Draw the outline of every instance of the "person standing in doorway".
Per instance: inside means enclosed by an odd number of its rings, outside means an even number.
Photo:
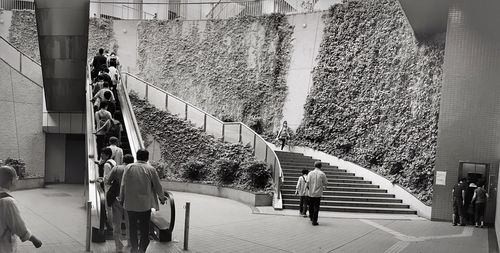
[[[120,198],[123,203],[123,207],[127,212],[129,220],[129,231],[131,246],[131,252],[145,252],[149,244],[149,237],[151,214],[151,208],[159,210],[158,198],[163,205],[166,200],[160,181],[159,177],[155,169],[147,163],[149,156],[149,152],[145,149],[139,149],[136,154],[137,162],[128,165],[125,170],[121,183]],[[137,234],[140,230],[140,242],[138,242]]]
[[[485,207],[487,199],[489,196],[487,192],[484,187],[484,184],[482,184],[477,188],[475,189],[471,204],[475,204],[474,215],[475,213],[475,227],[478,227],[480,223],[480,227],[483,228],[484,226],[484,215]]]
[[[287,125],[287,121],[284,121],[282,126],[278,133],[277,138],[281,143],[281,150],[283,150],[284,146],[285,146],[288,139],[290,139],[289,129]]]
[[[452,191],[453,211],[452,223],[453,221],[453,226],[456,226],[459,221],[461,226],[465,226],[464,214],[464,210],[465,188],[465,178],[463,178],[459,180],[459,182],[453,187]]]
[[[302,170],[302,174],[298,179],[298,181],[296,187],[295,195],[296,195],[300,196],[299,209],[300,215],[304,216],[302,217],[307,217],[308,197],[306,183],[306,178],[309,172],[309,170],[305,169]]]
[[[321,171],[322,165],[321,161],[316,161],[314,164],[315,169],[307,174],[306,185],[308,187],[309,205],[309,215],[313,226],[318,226],[318,217],[320,206],[320,202],[323,192],[323,190],[327,188],[328,181],[325,172]]]
[[[1,166],[0,169],[0,252],[5,253],[17,252],[16,237],[17,235],[23,243],[28,240],[32,242],[35,248],[41,248],[42,242],[29,231],[24,222],[21,216],[16,202],[13,197],[8,194],[11,188],[13,188],[17,179],[17,173],[11,166]]]

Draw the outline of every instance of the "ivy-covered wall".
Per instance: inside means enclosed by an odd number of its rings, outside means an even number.
[[[297,131],[297,143],[317,149],[356,163],[371,169],[410,190],[421,200],[429,204],[432,198],[433,171],[435,160],[437,140],[437,130],[444,51],[444,40],[417,41],[397,0],[367,0],[365,1],[352,1],[339,5],[332,6],[325,18],[325,28],[318,58],[318,63],[313,72],[313,86],[305,105],[305,116],[301,125]]]
[[[291,34],[293,30],[283,15],[270,15],[259,17],[241,17],[224,20],[194,21],[142,21],[138,27],[139,44],[138,49],[138,65],[140,76],[149,81],[223,119],[242,121],[253,125],[261,119],[265,130],[272,130],[274,125],[278,125],[282,115],[282,109],[287,90],[286,77],[289,61]]]
[[[30,10],[12,10],[12,18],[10,27],[9,32],[9,42],[15,46],[19,50],[38,62],[40,62],[40,58],[38,36],[36,24],[35,12]]]
[[[13,10],[11,24],[9,30],[9,42],[22,52],[29,56],[38,62],[40,62],[40,55],[38,37],[36,23],[35,12],[30,10]],[[89,21],[89,32],[88,55],[91,58],[96,55],[99,48],[102,48],[117,52],[118,45],[114,37],[112,20],[97,18],[91,18]]]

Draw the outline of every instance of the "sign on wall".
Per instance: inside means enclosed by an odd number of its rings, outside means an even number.
[[[436,179],[435,184],[438,185],[446,185],[446,173],[448,172],[444,171],[436,171]]]

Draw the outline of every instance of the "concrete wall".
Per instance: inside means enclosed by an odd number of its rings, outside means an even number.
[[[295,27],[293,34],[292,47],[293,47],[291,55],[290,65],[287,76],[287,83],[288,91],[283,110],[283,120],[288,121],[288,126],[295,130],[300,124],[303,118],[304,110],[304,106],[307,96],[312,85],[312,71],[317,63],[316,58],[319,52],[319,47],[323,34],[324,23],[321,17],[326,12],[317,12],[313,13],[289,15],[288,22]]]
[[[121,65],[123,65],[121,70],[128,71],[133,74],[137,74],[137,55],[138,37],[137,26],[140,21],[136,21],[130,20],[131,21],[121,20],[114,20],[113,23],[114,36],[119,46],[117,54],[119,55]]]
[[[42,88],[22,75],[10,66],[0,59],[0,154],[0,159],[4,159],[8,157],[25,160],[27,177],[43,177],[45,170],[44,164],[45,154],[45,137],[42,128]]]
[[[458,178],[459,161],[468,161],[488,164],[490,169],[490,175],[497,175],[500,156],[500,94],[500,86],[498,80],[500,80],[500,30],[496,27],[500,22],[500,5],[491,1],[484,1],[480,6],[467,0],[456,0],[452,5],[449,14],[445,54],[444,73],[439,119],[438,145],[435,171],[446,171],[446,185],[434,185],[432,219],[451,220],[452,208],[451,191]],[[486,220],[492,222],[494,203],[488,202]],[[490,191],[497,187],[488,187]]]
[[[9,29],[11,24],[12,16],[12,11],[5,11],[5,10],[0,13],[0,37],[2,37],[8,40],[9,36]]]

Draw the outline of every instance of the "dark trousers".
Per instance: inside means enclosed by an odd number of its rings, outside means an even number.
[[[286,143],[286,138],[281,138],[279,139],[282,143],[281,148],[282,151]]]
[[[137,252],[138,250],[141,252],[145,252],[149,244],[149,237],[151,214],[151,210],[141,212],[127,211],[129,220],[129,232],[131,247],[131,252]],[[138,230],[140,233],[140,240],[138,244]]]
[[[305,215],[308,209],[308,196],[300,196],[300,200],[299,205],[300,214],[301,214]]]
[[[463,221],[464,215],[464,213],[463,200],[459,198],[454,198],[453,203],[453,210],[454,218],[453,223],[456,224],[460,222],[461,222],[460,219],[461,217]]]
[[[308,201],[309,207],[309,215],[313,223],[317,223],[318,219],[318,215],[320,207],[320,203],[321,197],[311,197],[307,198],[310,200]]]
[[[100,160],[100,156],[103,148],[105,148],[106,142],[106,136],[104,135],[96,135],[96,139],[97,151],[98,160]]]
[[[484,217],[485,203],[476,203],[475,206],[475,222],[479,224],[482,221],[484,221]]]

